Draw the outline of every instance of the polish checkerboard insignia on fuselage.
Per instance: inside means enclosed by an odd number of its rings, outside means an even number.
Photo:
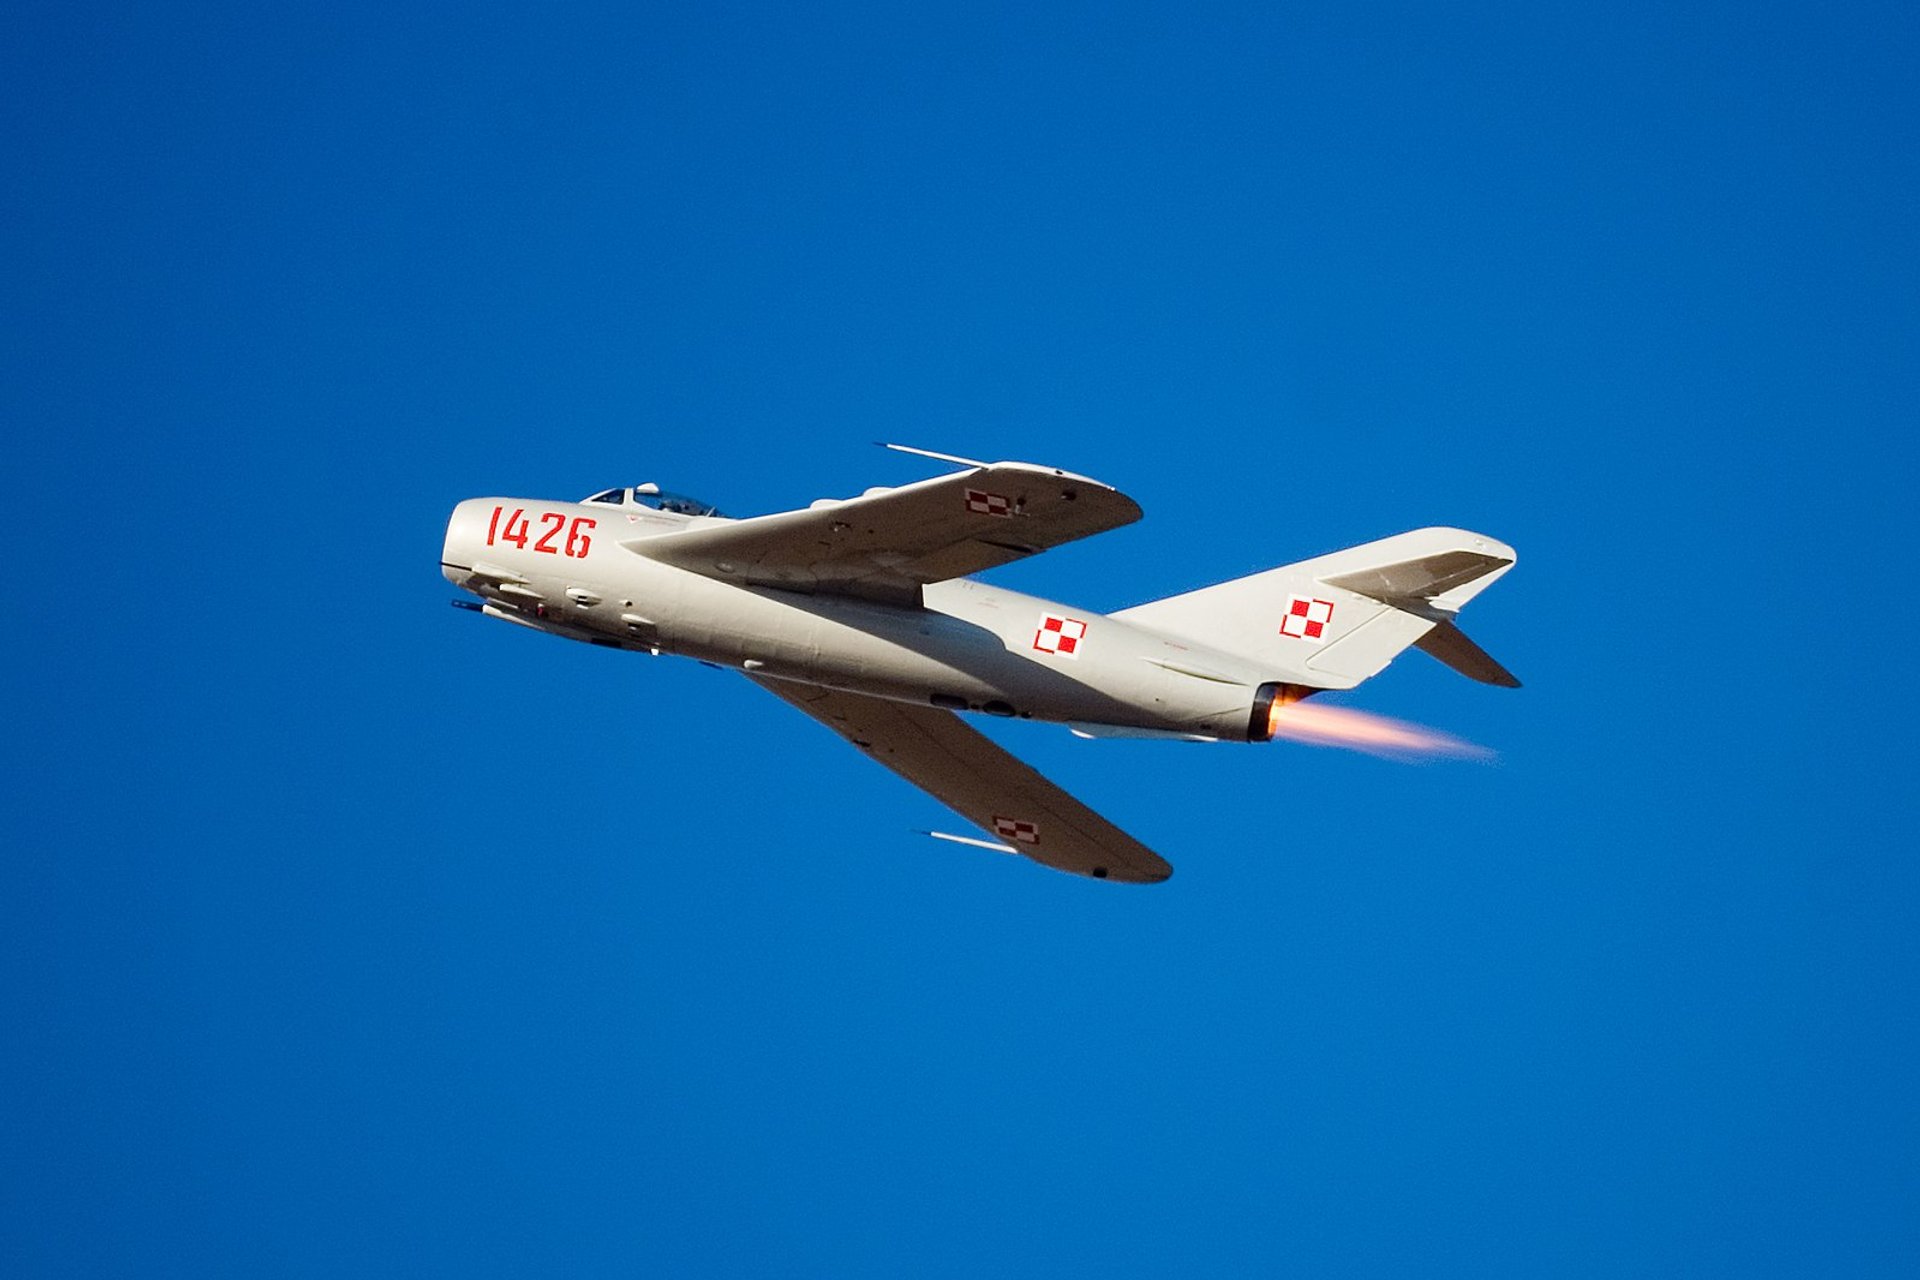
[[[1043,614],[1032,646],[1036,651],[1076,660],[1078,651],[1084,642],[1087,629],[1087,622],[1052,614]]]

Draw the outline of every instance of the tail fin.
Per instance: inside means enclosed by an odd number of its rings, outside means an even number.
[[[1487,683],[1517,687],[1519,681],[1455,627],[1452,616],[1516,562],[1513,548],[1492,538],[1458,529],[1436,527],[1417,530],[1118,612],[1114,616],[1170,635],[1265,662],[1279,675],[1319,688],[1349,688],[1378,673],[1404,649],[1414,644],[1462,674]]]

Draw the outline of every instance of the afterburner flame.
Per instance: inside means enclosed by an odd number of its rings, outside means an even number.
[[[1298,702],[1286,705],[1276,702],[1269,717],[1274,738],[1314,745],[1340,747],[1388,758],[1405,759],[1440,757],[1491,759],[1494,751],[1431,728],[1351,708],[1312,702]]]

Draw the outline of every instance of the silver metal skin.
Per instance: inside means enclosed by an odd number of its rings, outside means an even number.
[[[1429,652],[1479,680],[1517,683],[1452,625],[1453,614],[1514,562],[1510,547],[1458,529],[1427,529],[1109,615],[958,576],[1138,519],[1132,500],[1089,478],[1021,463],[972,464],[962,473],[751,520],[731,521],[687,500],[664,501],[651,484],[576,503],[489,497],[460,502],[450,519],[440,561],[447,580],[479,597],[484,614],[558,636],[626,649],[686,656],[746,673],[997,837],[980,843],[1095,878],[1154,882],[1172,873],[1168,863],[960,722],[955,710],[1064,723],[1083,733],[1246,741],[1270,737],[1270,713],[1318,689],[1351,687],[1439,628]],[[1312,608],[1313,627],[1284,616]]]

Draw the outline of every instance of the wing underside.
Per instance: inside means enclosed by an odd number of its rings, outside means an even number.
[[[826,725],[862,751],[993,836],[996,844],[1047,866],[1085,876],[1134,883],[1157,883],[1172,875],[1172,865],[949,712],[790,682],[748,677]]]
[[[842,593],[898,603],[918,604],[922,585],[977,573],[1058,545],[1139,520],[1140,507],[1115,489],[1082,476],[1029,464],[1002,462],[895,488],[871,490],[857,498],[818,501],[808,508],[736,521],[717,522],[625,543],[630,551],[708,576],[749,585]]]

